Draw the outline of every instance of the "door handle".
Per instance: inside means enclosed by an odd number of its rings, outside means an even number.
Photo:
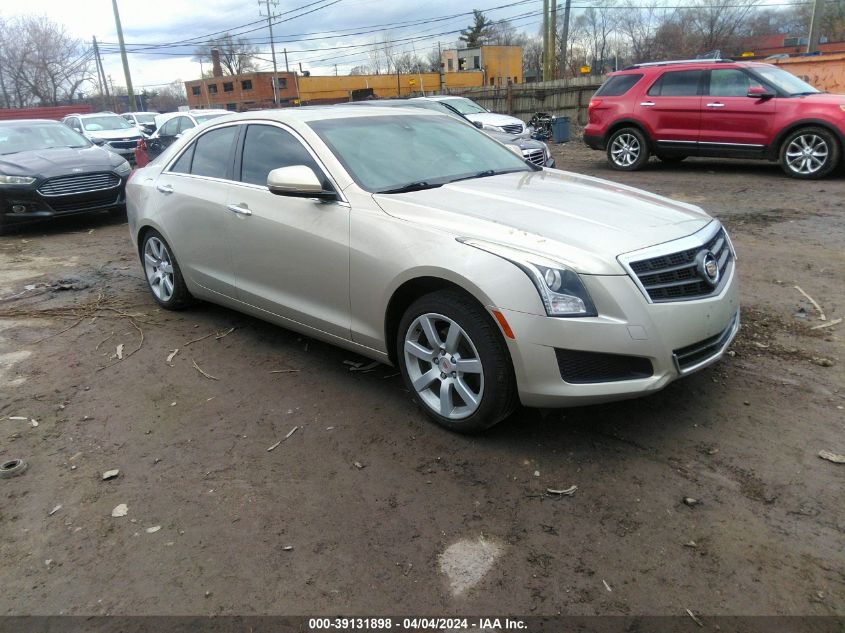
[[[640,102],[640,106],[647,107],[651,107],[657,104],[654,103],[656,102],[650,101]]]
[[[715,103],[710,103],[706,104],[706,107],[711,108],[721,108],[725,107],[725,104],[717,102],[713,102]]]
[[[228,205],[227,208],[231,211],[239,215],[248,216],[252,216],[252,211],[245,206],[235,205]]]
[[[173,187],[171,185],[167,184],[161,185],[163,184],[157,184],[156,189],[160,192],[167,194],[173,193],[174,191]]]

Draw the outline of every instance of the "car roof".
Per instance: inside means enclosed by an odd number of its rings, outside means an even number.
[[[635,64],[615,72],[609,73],[611,76],[619,74],[641,73],[644,71],[661,72],[668,69],[675,70],[689,70],[693,69],[710,70],[714,68],[727,67],[770,67],[773,65],[760,62],[740,61],[728,59],[706,59],[698,60],[692,59],[690,60],[670,60],[658,62],[651,62],[640,64]]]
[[[61,125],[60,121],[48,119],[17,119],[13,120],[8,120],[0,121],[0,126],[5,127],[12,127],[49,123]]]
[[[360,105],[355,104],[340,108],[334,105],[297,107],[292,108],[265,110],[241,113],[231,113],[227,116],[219,119],[215,119],[215,122],[262,119],[283,122],[306,122],[320,120],[384,116],[438,116],[452,118],[447,115],[435,111],[413,106],[382,108],[373,108],[367,105]]]
[[[99,111],[101,112],[79,114],[67,115],[70,116],[77,116],[83,118],[97,117],[104,116],[122,116],[118,114],[110,111]]]

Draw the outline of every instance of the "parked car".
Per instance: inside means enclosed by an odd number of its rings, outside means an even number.
[[[415,108],[328,107],[244,113],[221,118],[184,134],[161,159],[138,171],[127,186],[129,230],[154,300],[167,309],[183,308],[196,298],[222,304],[383,362],[397,365],[409,390],[429,418],[457,432],[479,431],[505,418],[519,402],[529,406],[574,406],[648,394],[719,359],[739,328],[739,303],[733,249],[723,226],[697,207],[599,179],[532,166],[489,137],[451,117]]]
[[[501,132],[523,136],[530,136],[532,129],[516,117],[491,112],[470,99],[464,97],[445,95],[435,95],[427,98],[445,103],[472,121],[481,123],[484,131]]]
[[[611,74],[594,96],[589,105],[589,122],[584,131],[584,141],[590,148],[606,151],[610,168],[627,171],[641,169],[653,153],[664,162],[678,162],[689,156],[762,159],[779,162],[784,172],[794,178],[811,179],[826,177],[840,164],[845,137],[845,96],[822,93],[797,77],[775,66],[762,63],[710,59],[639,64]]]
[[[155,116],[158,114],[154,112],[128,112],[121,115],[127,122],[139,129],[147,135],[151,135],[156,129]]]
[[[140,144],[136,156],[136,161],[142,166],[154,159],[159,155],[186,131],[207,121],[231,113],[226,110],[203,109],[157,115],[155,118],[157,129],[153,135]]]
[[[536,165],[554,168],[556,163],[546,143],[522,136],[487,130],[482,130],[488,135],[502,143],[511,147],[529,161]],[[426,97],[416,97],[408,99],[382,99],[343,103],[338,105],[363,105],[379,107],[416,107],[435,111],[450,115],[470,125],[482,129],[481,123],[471,121],[465,116],[446,103]]]
[[[88,114],[76,114],[65,117],[62,121],[65,125],[87,138],[96,144],[114,152],[130,162],[135,162],[134,153],[136,145],[143,136],[142,131],[132,125],[119,115],[109,112],[100,112]]]
[[[108,209],[123,210],[125,184],[131,168],[127,161],[114,153],[98,147],[81,135],[56,121],[42,120],[13,120],[0,122],[0,231],[14,223],[20,223],[57,216]]]

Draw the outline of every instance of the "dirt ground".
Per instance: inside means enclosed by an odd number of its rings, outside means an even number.
[[[0,239],[0,458],[27,460],[27,472],[0,482],[0,614],[686,614],[845,614],[845,466],[818,458],[821,449],[845,454],[845,324],[811,329],[845,316],[845,173],[821,182],[790,181],[772,164],[697,159],[625,175],[608,170],[603,155],[573,143],[554,148],[561,168],[613,179],[703,206],[727,224],[738,252],[744,306],[742,333],[723,362],[643,399],[605,406],[553,411],[524,410],[483,436],[459,437],[427,423],[414,407],[392,367],[353,373],[345,362],[363,358],[207,303],[181,313],[160,312],[148,294],[123,220],[106,216],[80,217],[18,231]],[[820,304],[827,322],[794,286],[799,286]],[[572,496],[548,496],[545,490],[578,487]],[[117,479],[101,480],[108,469],[120,469]],[[127,504],[126,516],[111,516],[118,504]]]

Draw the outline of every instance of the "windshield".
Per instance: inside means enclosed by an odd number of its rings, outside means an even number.
[[[138,122],[144,124],[155,124],[155,115],[151,114],[136,114],[135,117]]]
[[[218,117],[223,116],[223,113],[216,113],[214,114],[199,115],[193,116],[199,125],[200,124]]]
[[[448,105],[464,115],[469,114],[485,113],[488,111],[468,98],[451,98],[443,101]]]
[[[460,119],[466,122],[466,117],[460,114],[453,106],[446,102],[432,100],[418,99],[410,99],[409,103],[415,106],[440,112]]]
[[[104,116],[90,117],[81,119],[84,129],[89,132],[100,131],[129,129],[133,126],[120,116],[114,115],[106,115]]]
[[[779,68],[771,67],[754,67],[753,71],[768,83],[782,91],[787,93],[793,96],[803,94],[814,94],[820,91],[792,74]]]
[[[474,128],[449,117],[419,114],[421,115],[370,116],[312,121],[308,124],[329,147],[360,187],[371,192],[390,192],[416,184],[418,189],[440,185],[457,180],[518,171],[535,171],[524,160]]]
[[[81,135],[60,123],[44,122],[4,127],[0,127],[0,154],[11,154],[19,152],[55,148],[83,148],[91,146],[90,142]]]

